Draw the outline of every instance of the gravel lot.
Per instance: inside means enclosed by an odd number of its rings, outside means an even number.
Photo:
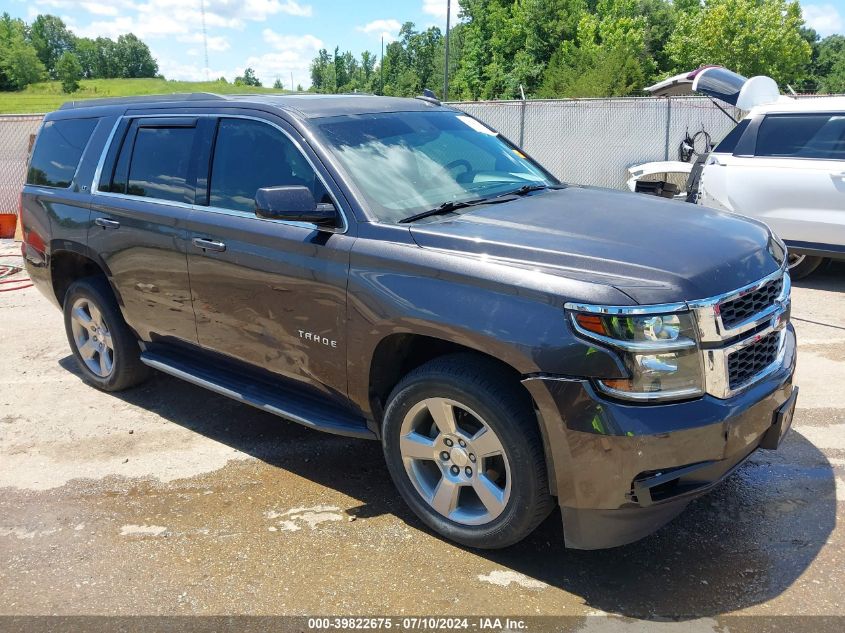
[[[606,616],[620,632],[637,626],[637,619],[670,616],[699,618],[695,630],[720,630],[727,614],[845,615],[845,359],[845,265],[839,264],[793,287],[793,316],[799,339],[799,399],[794,428],[778,452],[758,452],[740,471],[663,530],[638,543],[607,552],[564,551],[559,515],[554,513],[529,540],[505,551],[487,553],[464,550],[429,533],[401,503],[389,480],[377,443],[339,438],[310,431],[161,374],[139,388],[110,396],[81,382],[66,343],[60,313],[32,288],[0,295],[0,614],[462,614]],[[18,246],[3,240],[0,253],[18,253]]]

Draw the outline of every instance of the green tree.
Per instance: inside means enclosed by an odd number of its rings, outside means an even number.
[[[540,95],[547,97],[603,97],[628,95],[640,90],[656,68],[655,64],[647,49],[648,24],[641,12],[641,8],[637,0],[599,0],[595,13],[584,13],[578,26],[575,40],[564,43],[553,57],[545,73]]]
[[[99,37],[95,39],[96,53],[96,60],[93,72],[93,76],[99,78],[114,78],[123,76],[121,67],[121,63],[118,57],[117,44],[111,39],[104,37]]]
[[[311,90],[317,92],[333,92],[335,83],[334,76],[334,64],[331,56],[326,49],[320,49],[317,55],[312,62],[310,67],[311,81]]]
[[[74,51],[80,64],[82,77],[87,79],[96,78],[96,74],[98,57],[98,48],[96,43],[93,39],[87,38],[77,38],[75,44]]]
[[[278,90],[280,89],[284,89],[284,87],[280,78],[276,78],[276,79],[273,85],[273,88]]]
[[[811,46],[802,35],[803,20],[798,0],[706,0],[700,10],[683,12],[679,16],[676,28],[669,40],[666,48],[675,70],[681,72],[706,64],[720,64],[747,76],[763,74],[771,76],[780,84],[793,83],[803,78],[811,58]]]
[[[17,90],[42,79],[46,73],[44,66],[38,57],[36,50],[26,39],[26,26],[22,20],[13,18],[7,13],[3,13],[0,17],[0,90]]]
[[[2,71],[12,88],[19,90],[24,88],[28,85],[42,80],[46,74],[46,70],[38,57],[35,48],[23,41],[14,41],[10,47],[2,52]]]
[[[660,76],[667,74],[673,67],[672,62],[666,49],[666,45],[675,29],[680,11],[678,0],[674,2],[670,0],[638,0],[639,9],[646,22],[645,39],[645,47],[648,55],[653,59],[656,66],[656,74]],[[693,11],[698,10],[697,6],[688,10]]]
[[[813,73],[817,84],[817,88],[820,92],[833,93],[840,93],[845,92],[845,36],[836,34],[823,39],[818,43],[817,56],[814,65]]]
[[[82,77],[83,69],[79,59],[76,54],[66,51],[59,59],[56,64],[56,73],[58,78],[61,82],[63,92],[68,93],[75,92],[79,87],[79,79]]]
[[[75,45],[75,36],[69,31],[64,23],[59,17],[51,15],[38,15],[31,24],[29,31],[30,40],[36,51],[39,58],[52,78],[57,78],[57,72],[56,65],[59,59],[65,52],[72,51]]]
[[[418,96],[426,87],[439,92],[441,87],[433,84],[437,75],[434,62],[438,57],[438,49],[443,46],[443,37],[439,27],[431,27],[419,33],[412,22],[406,22],[400,29],[399,38],[387,46],[383,62],[384,68],[384,85],[382,89],[383,94],[399,96]]]
[[[234,83],[235,85],[252,86],[259,87],[262,85],[260,81],[255,74],[255,70],[249,67],[245,69],[245,70],[243,75],[235,78]]]
[[[132,33],[119,36],[113,51],[116,57],[119,76],[125,78],[136,78],[155,77],[158,72],[158,65],[152,55],[148,46]]]

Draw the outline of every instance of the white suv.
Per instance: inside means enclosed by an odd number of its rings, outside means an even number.
[[[748,115],[722,140],[705,160],[699,183],[699,203],[757,218],[767,223],[789,246],[791,275],[795,279],[809,275],[828,258],[845,259],[845,97],[813,98],[798,99],[779,95],[776,84],[768,77],[745,78],[721,67],[710,67],[668,79],[650,88],[654,94],[681,94],[684,90],[703,93],[749,111]]]

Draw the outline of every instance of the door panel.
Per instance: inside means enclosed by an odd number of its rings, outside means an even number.
[[[92,210],[93,225],[89,231],[88,243],[91,249],[100,254],[108,267],[111,280],[118,294],[125,320],[143,339],[148,340],[157,335],[171,337],[196,343],[196,327],[190,296],[186,252],[187,230],[185,224],[189,209],[144,199],[133,199],[95,195]],[[100,218],[119,223],[115,228],[99,226],[97,222]]]
[[[330,393],[346,394],[346,287],[352,238],[342,234],[327,233],[237,213],[226,213],[197,209],[191,215],[188,226],[190,236],[219,243],[225,250],[214,250],[190,244],[188,258],[199,345],[203,347],[258,366],[288,378],[301,380]]]
[[[765,221],[783,240],[802,241],[826,244],[845,244],[845,161],[751,157],[734,157],[730,168],[722,168],[727,174],[727,192],[731,207],[738,212]]]

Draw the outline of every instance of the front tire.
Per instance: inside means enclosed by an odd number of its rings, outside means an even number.
[[[433,360],[409,373],[393,390],[386,406],[382,441],[389,472],[403,499],[426,525],[450,540],[473,548],[494,549],[509,546],[528,536],[551,511],[554,502],[549,493],[543,446],[530,398],[499,366],[486,358],[469,354],[457,354]]]
[[[66,332],[70,346],[85,381],[101,390],[109,392],[119,391],[136,385],[144,381],[149,375],[149,368],[140,362],[140,349],[137,340],[123,318],[108,282],[103,277],[90,277],[76,281],[69,287],[64,299],[63,309]]]
[[[797,280],[802,279],[808,276],[817,270],[826,259],[822,257],[805,255],[798,253],[789,253],[788,269],[792,280]]]

